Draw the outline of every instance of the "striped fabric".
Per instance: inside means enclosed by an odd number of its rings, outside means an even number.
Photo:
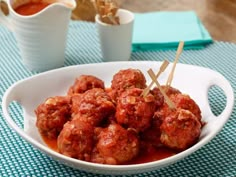
[[[223,129],[212,141],[196,152],[181,161],[168,167],[159,170],[133,176],[137,177],[150,176],[152,177],[157,176],[197,176],[201,177],[212,176],[217,176],[231,177],[236,176],[236,114],[235,107],[230,119]],[[103,176],[91,174],[70,168],[59,163],[53,160],[46,155],[40,152],[25,141],[9,128],[2,115],[2,108],[0,108],[0,177],[17,176],[82,176],[90,177],[94,176],[99,177]],[[225,76],[231,83],[235,91],[236,88],[236,45],[222,42],[216,42],[202,50],[187,50],[182,53],[180,63],[192,64],[210,68],[219,72]],[[66,57],[65,66],[101,62],[101,54],[97,36],[96,27],[93,23],[85,22],[71,22],[69,30],[66,53]],[[13,34],[0,25],[0,100],[8,87],[15,82],[19,80],[37,74],[27,70],[22,64]],[[175,55],[175,51],[149,51],[145,52],[136,52],[132,53],[131,60],[152,60],[159,61],[166,59],[173,61]],[[219,89],[215,88],[209,93],[212,109],[215,114],[219,114],[225,103],[225,98]],[[20,127],[23,127],[21,110],[16,103],[11,106],[13,116]]]

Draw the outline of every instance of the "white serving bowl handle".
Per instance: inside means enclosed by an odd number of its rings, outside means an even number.
[[[222,129],[224,125],[228,120],[232,112],[234,105],[234,92],[232,88],[230,83],[225,79],[223,75],[212,70],[210,70],[206,73],[209,74],[205,76],[206,80],[204,81],[206,82],[203,86],[204,93],[206,94],[205,97],[206,107],[203,109],[207,110],[205,109],[209,110],[207,111],[209,115],[205,115],[204,117],[208,117],[212,123],[210,127],[212,134],[207,138],[211,139]],[[216,86],[223,90],[224,95],[225,93],[226,100],[226,104],[224,110],[218,115],[214,115],[211,110],[208,97],[209,90],[215,86]]]
[[[214,86],[217,86],[222,89],[226,97],[226,104],[224,109],[220,115],[216,116],[212,113],[212,116],[217,117],[217,122],[223,125],[227,120],[227,117],[230,117],[230,115],[233,109],[234,103],[234,92],[230,84],[223,76],[218,73],[214,73],[215,77],[216,78],[212,78],[212,79],[208,84],[208,89],[209,89]]]
[[[27,136],[25,136],[25,132],[17,125],[13,119],[10,114],[9,109],[8,109],[11,102],[15,101],[20,104],[21,104],[20,100],[21,96],[20,89],[21,91],[20,87],[17,87],[20,85],[13,84],[5,93],[2,100],[2,106],[3,114],[6,120],[6,121],[10,126],[12,128],[18,133],[22,136],[28,140]]]

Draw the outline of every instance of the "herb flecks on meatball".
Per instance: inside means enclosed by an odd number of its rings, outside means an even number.
[[[122,164],[131,160],[138,155],[139,149],[139,140],[136,133],[132,130],[127,130],[118,124],[112,124],[102,130],[101,129],[97,139],[97,144],[93,151],[92,160],[92,162],[107,164]]]
[[[201,111],[199,107],[196,103],[189,95],[185,94],[176,94],[171,96],[171,99],[176,106],[183,109],[188,110],[194,114],[201,123]]]
[[[93,145],[94,127],[88,122],[81,121],[77,119],[73,119],[72,121],[67,122],[64,126],[63,130],[60,133],[58,137],[57,142],[59,152],[67,156],[78,159],[88,161],[90,161],[92,149],[93,149]]]
[[[194,114],[197,118],[200,123],[201,123],[201,111],[199,107],[195,101],[188,95],[180,93],[175,93],[177,94],[170,94],[169,99],[175,104],[176,108],[180,108],[183,109],[188,110]],[[169,106],[164,101],[164,104],[160,107],[157,110],[153,116],[159,119],[164,120],[165,118],[166,117],[174,111],[176,110],[173,110],[169,109]]]
[[[124,69],[126,70],[121,70],[113,76],[111,87],[112,91],[110,93],[111,98],[116,101],[119,96],[126,90],[130,88],[139,88],[144,89],[146,86],[146,81],[145,77],[141,71],[137,69]]]
[[[106,118],[107,118],[115,112],[115,107],[111,99],[108,95],[103,89],[99,88],[94,88],[87,91],[83,94],[81,96],[77,96],[77,98],[72,99],[72,111],[73,118],[76,117],[80,117],[87,120],[88,122],[89,120],[92,125],[98,125]]]
[[[181,109],[179,109],[175,112],[174,112],[166,117],[162,123],[160,127],[161,132],[161,136],[160,139],[162,143],[168,147],[179,150],[184,150],[188,148],[195,143],[198,139],[200,135],[201,131],[201,125],[197,118],[194,114],[187,110]]]
[[[100,88],[104,89],[105,88],[104,83],[102,80],[94,76],[90,75],[82,75],[77,78],[76,79],[73,85],[69,88],[68,93],[68,95],[79,94],[86,92],[88,90],[95,88]]]
[[[56,138],[62,129],[64,124],[69,120],[71,116],[70,101],[71,101],[70,97],[64,96],[54,96],[56,97],[51,97],[49,98],[43,103],[38,106],[35,111],[36,117],[37,117],[36,124],[40,133],[51,139]]]
[[[122,94],[119,98],[117,103],[117,107],[115,116],[118,123],[128,128],[133,128],[138,132],[146,130],[151,124],[151,120],[153,116],[156,109],[155,97],[151,94],[149,94],[145,97],[141,96],[143,89],[135,88],[131,89],[128,89],[124,92]]]

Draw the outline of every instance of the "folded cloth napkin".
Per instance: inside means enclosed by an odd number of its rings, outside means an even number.
[[[139,13],[135,14],[134,28],[132,44],[133,51],[142,50],[161,50],[176,49],[178,45],[179,41],[184,41],[185,43],[184,49],[200,49],[204,47],[208,44],[213,42],[210,35],[201,22],[197,16],[194,11],[185,11],[183,12],[163,12]]]

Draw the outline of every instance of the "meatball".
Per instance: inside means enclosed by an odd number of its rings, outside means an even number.
[[[94,128],[90,123],[78,120],[79,119],[73,119],[73,120],[66,123],[63,128],[58,137],[57,142],[59,152],[63,154],[64,155],[74,158],[87,161],[90,161],[92,149],[93,149],[93,144]]]
[[[174,110],[170,109],[170,108],[166,102],[164,102],[164,104],[162,106],[158,108],[154,114],[153,118],[159,120],[161,122],[170,114],[175,111],[177,110],[173,109]]]
[[[189,95],[183,94],[176,94],[171,96],[171,99],[177,107],[187,110],[188,110],[194,114],[200,122],[201,120],[201,111],[199,107],[196,103]]]
[[[169,86],[166,86],[164,85],[160,87],[165,91],[165,92],[167,96],[169,96],[175,94],[180,94],[181,92],[177,89],[173,87]]]
[[[57,96],[46,99],[46,101],[38,106],[35,111],[36,117],[37,117],[36,124],[40,133],[45,136],[51,139],[56,138],[62,129],[64,124],[70,119],[71,115],[71,111],[70,106],[71,108],[70,101],[71,101],[70,97]]]
[[[126,89],[131,88],[139,88],[144,89],[146,86],[146,81],[145,77],[141,71],[137,69],[124,69],[126,70],[121,70],[113,76],[111,87],[112,91],[110,93],[112,99],[116,101],[117,99]]]
[[[77,78],[76,79],[73,85],[69,88],[68,93],[68,95],[71,95],[79,93],[84,93],[84,92],[93,88],[100,88],[104,89],[105,88],[104,83],[103,81],[96,77],[91,75],[82,75]]]
[[[161,121],[158,119],[153,118],[151,122],[151,126],[143,132],[140,135],[141,140],[142,144],[144,147],[145,148],[147,146],[151,145],[157,147],[161,147],[162,145],[161,141],[160,140],[161,133],[160,128],[162,121]]]
[[[119,98],[117,104],[116,114],[115,114],[117,122],[122,125],[129,128],[133,128],[138,132],[143,131],[149,127],[151,123],[151,120],[156,109],[156,105],[154,96],[153,95],[149,93],[146,97],[141,96],[141,94],[143,90],[138,88],[131,88],[133,89],[129,89],[122,93],[122,94]]]
[[[86,119],[93,125],[98,126],[103,120],[111,115],[115,112],[115,107],[111,99],[105,91],[105,90],[98,88],[94,88],[87,91],[81,96],[76,100],[79,101],[75,104],[79,106],[77,107],[73,106],[73,115],[78,116],[75,114],[79,114],[78,117],[83,117],[81,118]]]
[[[156,87],[154,88],[151,90],[150,89],[150,93],[154,96],[157,108],[158,107],[159,107],[163,105],[164,101],[164,97],[160,90],[158,90],[160,89]]]
[[[77,113],[78,115],[79,109],[78,110],[80,103],[83,96],[83,94],[75,94],[71,96],[71,114],[72,120],[76,115]]]
[[[196,116],[189,111],[187,110],[182,109],[178,109],[178,110],[167,116],[163,121],[160,128],[161,132],[161,136],[160,139],[162,143],[168,147],[173,148],[179,150],[184,150],[186,149],[195,143],[198,139],[200,135],[201,129],[201,125]]]
[[[100,134],[98,136],[98,141],[96,146],[93,151],[92,162],[98,163],[109,164],[122,164],[129,161],[135,157],[136,157],[139,151],[139,140],[136,133],[132,130],[127,130],[118,124],[111,124],[106,128],[102,130],[100,130]]]
[[[196,103],[189,95],[178,93],[175,94],[171,94],[169,97],[171,101],[175,104],[176,108],[179,108],[183,109],[188,110],[194,114],[201,123],[201,111],[199,107]],[[154,117],[158,118],[162,120],[174,111],[176,110],[171,110],[167,104],[165,103],[155,112]]]

